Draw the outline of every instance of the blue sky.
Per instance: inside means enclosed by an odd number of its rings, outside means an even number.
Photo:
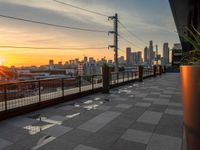
[[[148,43],[149,40],[153,40],[154,44],[158,44],[161,53],[163,42],[169,42],[171,48],[174,42],[175,43],[179,42],[178,35],[174,32],[176,29],[169,5],[168,0],[59,0],[61,1],[99,12],[109,15],[113,15],[114,13],[118,13],[120,21],[132,32]],[[3,18],[0,18],[0,37],[1,45],[9,45],[46,46],[75,47],[107,47],[108,44],[112,44],[113,39],[106,34],[98,33],[89,33],[63,29],[54,28],[45,26],[21,22]],[[70,26],[96,29],[109,31],[112,30],[112,22],[107,20],[107,18],[62,5],[51,0],[0,0],[0,14],[8,15],[45,22]],[[63,54],[69,59],[75,57],[79,57],[90,54],[91,57],[93,52],[96,58],[105,56],[108,58],[113,58],[113,52],[105,50],[81,51],[63,51],[62,54],[52,52],[49,52],[49,57],[46,56],[46,51],[35,52],[35,51],[21,51],[2,49],[1,48],[0,55],[9,55],[39,56],[39,55],[44,56],[48,59],[54,57],[63,61]],[[119,25],[120,34],[136,45],[137,47],[125,42],[121,40],[119,42],[119,46],[122,50],[126,47],[132,47],[133,51],[143,50],[146,44],[131,36],[127,33]],[[120,55],[124,55],[122,52]]]

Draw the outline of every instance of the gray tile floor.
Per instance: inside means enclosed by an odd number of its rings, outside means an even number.
[[[181,94],[179,74],[172,73],[174,74],[167,74],[160,77],[147,79],[142,83],[131,83],[111,90],[109,94],[105,94],[99,93],[78,99],[71,102],[61,104],[7,120],[0,122],[0,150],[83,150],[154,150],[181,150],[182,136],[183,127],[182,118],[183,115],[181,101]]]

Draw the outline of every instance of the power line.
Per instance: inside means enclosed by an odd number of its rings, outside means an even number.
[[[4,46],[0,46],[0,48],[8,48],[23,49],[47,49],[45,50],[52,49],[67,49],[76,50],[91,49],[107,49],[107,47],[84,47],[86,48],[82,47],[77,48],[71,47],[39,47],[25,46],[12,46],[6,45]]]
[[[132,32],[123,24],[119,21],[119,24],[131,35],[136,38],[140,41],[146,44],[149,44],[146,42],[142,39]]]
[[[78,9],[91,13],[95,14],[100,16],[109,17],[109,16],[102,13],[100,13],[95,11],[87,10],[89,9],[82,8],[78,6],[73,5],[68,3],[56,0],[52,0],[58,3],[72,7]]]
[[[119,48],[118,49],[118,50],[126,54],[127,53],[123,50]]]
[[[138,48],[142,49],[144,49],[140,47],[133,43],[127,39],[120,35],[119,36],[119,37],[128,43]]]
[[[91,32],[108,33],[107,32],[107,31],[100,30],[90,29],[75,27],[61,25],[53,24],[45,22],[36,21],[22,18],[16,17],[5,15],[0,14],[0,17],[12,19],[21,21],[26,22],[38,24],[50,26],[60,28],[64,28],[74,30],[84,31]]]

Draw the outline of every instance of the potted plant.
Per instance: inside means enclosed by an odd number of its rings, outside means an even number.
[[[184,119],[185,130],[186,136],[186,140],[187,150],[200,150],[200,32],[192,26],[192,31],[188,28],[186,28],[190,36],[189,36],[185,34],[181,35],[184,39],[193,45],[194,49],[188,52],[184,52],[182,57],[180,70],[181,72],[182,92],[183,105]]]

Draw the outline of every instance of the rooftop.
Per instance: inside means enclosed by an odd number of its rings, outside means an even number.
[[[112,89],[109,94],[98,93],[69,102],[60,104],[17,117],[5,120],[0,123],[0,150],[32,150],[55,150],[106,150],[129,150],[133,149],[138,150],[181,150],[182,143],[183,131],[181,96],[179,73],[169,73],[155,78],[150,78],[141,83],[137,82],[132,83]]]

